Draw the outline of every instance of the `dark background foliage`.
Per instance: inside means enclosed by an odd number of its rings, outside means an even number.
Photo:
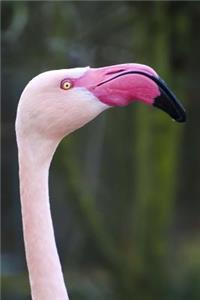
[[[200,208],[200,139],[199,135],[200,117],[200,25],[200,3],[189,1],[153,2],[115,1],[2,1],[2,184],[2,299],[30,299],[30,294],[24,253],[18,184],[17,152],[14,125],[18,100],[25,85],[35,75],[46,70],[90,65],[99,66],[130,62],[137,62],[151,65],[168,83],[186,106],[188,119],[186,124],[178,124],[171,121],[167,115],[155,109],[137,104],[122,109],[118,108],[108,111],[80,130],[62,141],[56,153],[51,167],[50,178],[51,205],[57,243],[65,275],[66,282],[71,299],[124,299],[149,300],[153,299],[174,300],[196,300],[200,298],[200,240],[199,236],[200,222],[199,214]]]

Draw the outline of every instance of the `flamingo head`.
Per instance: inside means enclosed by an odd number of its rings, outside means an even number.
[[[59,140],[71,132],[83,126],[107,108],[117,106],[125,106],[133,102],[138,101],[155,106],[165,111],[174,119],[179,122],[184,122],[186,118],[184,109],[175,96],[152,68],[145,65],[135,64],[123,64],[100,68],[89,68],[91,67],[49,71],[41,74],[32,79],[23,91],[18,107],[16,126],[18,134],[27,136],[32,134],[44,137],[48,139],[55,138]]]

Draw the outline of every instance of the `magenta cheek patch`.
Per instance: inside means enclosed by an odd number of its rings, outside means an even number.
[[[96,87],[93,92],[98,99],[103,102],[109,105],[116,106],[125,106],[135,101],[136,100],[148,103],[149,104],[153,103],[155,97],[159,96],[160,92],[155,82],[148,78],[143,75],[133,74],[125,74]]]
[[[110,106],[123,106],[128,105],[130,100],[129,95],[129,93],[124,89],[118,89],[106,87],[105,89],[99,87],[93,90],[93,94],[102,102]]]
[[[128,98],[124,93],[124,95],[122,94],[113,93],[112,95],[100,95],[98,98],[100,101],[110,106],[125,106],[129,104],[130,102]]]

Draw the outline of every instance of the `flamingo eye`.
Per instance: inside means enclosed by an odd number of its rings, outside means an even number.
[[[72,88],[73,84],[72,83],[69,79],[65,79],[61,81],[61,83],[60,87],[65,90],[67,90],[71,88]]]

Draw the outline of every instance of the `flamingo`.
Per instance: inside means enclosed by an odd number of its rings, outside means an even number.
[[[152,68],[146,65],[129,63],[98,68],[92,68],[88,67],[56,70],[44,72],[32,79],[26,86],[21,95],[17,110],[16,123],[16,132],[18,151],[21,207],[22,213],[23,233],[32,299],[37,300],[69,300],[56,245],[50,209],[48,185],[48,177],[51,160],[58,145],[63,138],[90,121],[107,109],[116,106],[125,106],[137,100],[157,107],[165,111],[174,119],[179,122],[184,122],[186,118],[185,110],[164,82]]]

